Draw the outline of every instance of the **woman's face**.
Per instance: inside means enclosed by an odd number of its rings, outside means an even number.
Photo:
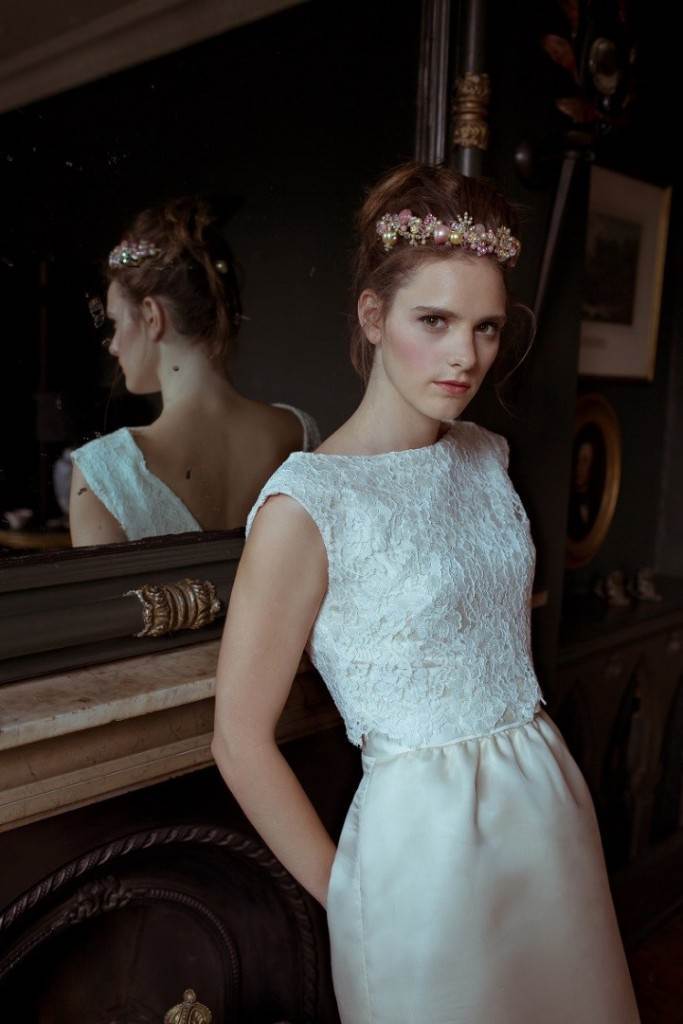
[[[107,315],[113,325],[113,335],[109,344],[109,351],[118,361],[124,375],[127,390],[134,394],[147,394],[159,392],[160,388],[158,373],[159,346],[149,339],[143,316],[129,300],[117,282],[113,281],[109,286],[107,296]]]
[[[501,270],[494,260],[486,257],[455,255],[451,258],[431,260],[422,264],[396,294],[383,320],[376,354],[389,381],[408,403],[427,416],[444,421],[452,421],[458,417],[475,395],[498,353],[501,331],[506,319],[506,291]],[[470,386],[462,389],[445,386],[445,382],[464,382]]]

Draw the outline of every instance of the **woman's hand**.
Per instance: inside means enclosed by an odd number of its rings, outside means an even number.
[[[311,803],[275,742],[275,729],[288,696],[305,644],[327,588],[327,560],[323,540],[313,520],[299,503],[282,493],[271,496],[257,513],[241,557],[230,598],[217,669],[215,723],[212,751],[222,776],[251,822],[275,855],[298,881],[325,907],[330,874],[336,848]]]

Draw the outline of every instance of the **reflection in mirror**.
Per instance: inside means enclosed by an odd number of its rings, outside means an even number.
[[[229,380],[236,391],[230,414],[249,431],[235,433],[236,464],[245,464],[243,442],[260,424],[280,430],[281,456],[304,443],[302,423],[280,401],[314,414],[322,434],[330,434],[358,403],[359,383],[347,359],[349,328],[349,257],[358,194],[379,172],[413,154],[421,11],[420,0],[398,5],[388,0],[320,0],[288,6],[287,0],[256,0],[250,5],[226,3],[220,9],[282,10],[132,67],[140,48],[128,45],[131,66],[0,114],[0,291],[2,295],[3,360],[0,375],[0,574],[9,560],[24,567],[79,560],[84,551],[57,553],[70,546],[68,523],[73,450],[85,485],[85,446],[103,436],[134,441],[147,468],[205,530],[191,535],[201,545],[209,535],[218,498],[202,508],[188,488],[196,475],[184,452],[185,434],[161,456],[154,434],[172,410],[165,394],[139,391],[95,333],[87,300],[99,299],[105,313],[108,288],[100,269],[110,251],[126,237],[138,211],[163,208],[171,197],[202,196],[217,217],[213,227],[235,252],[244,315],[229,340]],[[378,60],[376,47],[358,47],[359,37],[380,39],[391,60]],[[183,336],[193,357],[206,346]],[[107,544],[101,553],[104,560],[119,552]],[[95,53],[85,63],[96,74]],[[239,510],[226,509],[233,526]]]
[[[160,395],[161,412],[150,424],[133,429],[126,425],[71,451],[70,529],[73,546],[100,544],[202,530],[234,529],[244,525],[248,512],[264,482],[291,451],[320,444],[316,424],[308,414],[283,403],[267,404],[244,397],[231,382],[230,361],[242,314],[234,259],[204,200],[181,197],[140,213],[108,256],[106,306],[91,296],[89,305],[95,321],[110,325],[104,342],[123,375],[127,391],[134,395]]]

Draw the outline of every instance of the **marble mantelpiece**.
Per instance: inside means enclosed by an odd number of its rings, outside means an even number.
[[[215,677],[219,640],[176,650],[9,684],[0,688],[0,831],[211,765],[210,745],[212,736]],[[277,728],[277,740],[283,742],[337,725],[341,721],[321,681],[303,661]]]

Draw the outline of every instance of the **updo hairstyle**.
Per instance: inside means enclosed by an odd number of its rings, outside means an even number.
[[[106,266],[106,277],[109,282],[116,281],[129,301],[138,307],[146,296],[164,298],[174,327],[179,334],[198,340],[204,345],[210,358],[227,366],[241,319],[241,301],[233,259],[227,243],[218,230],[208,204],[199,198],[180,197],[139,213],[123,235],[125,239],[135,243],[144,242],[159,249],[159,255],[143,259],[139,266]]]

